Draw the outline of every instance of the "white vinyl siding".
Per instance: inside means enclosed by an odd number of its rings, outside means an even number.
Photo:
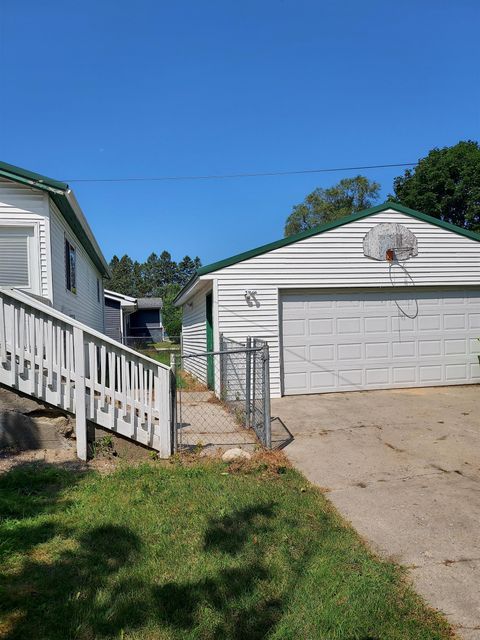
[[[480,345],[477,339],[480,331],[480,290],[447,290],[412,288],[404,289],[397,288],[388,290],[366,291],[299,292],[282,295],[281,301],[284,390],[285,395],[312,393],[475,383],[480,382],[479,350]]]
[[[271,392],[274,397],[281,394],[279,299],[279,290],[330,288],[368,288],[400,286],[433,287],[480,285],[480,243],[437,226],[395,211],[388,210],[235,264],[203,277],[203,281],[217,279],[218,295],[218,325],[215,329],[230,338],[243,339],[249,335],[268,340],[270,347]],[[418,241],[418,255],[406,262],[409,278],[401,269],[364,257],[362,239],[372,227],[383,222],[393,222],[402,224],[415,233]],[[255,301],[249,305],[245,299],[245,290],[257,291]]]
[[[104,332],[104,306],[103,287],[99,301],[97,295],[97,281],[101,276],[96,267],[54,204],[50,201],[50,217],[52,256],[53,299],[53,307],[100,332]],[[75,248],[76,258],[76,293],[68,291],[66,283],[65,246],[65,239]]]
[[[183,308],[182,347],[182,354],[185,355],[199,353],[203,353],[207,351],[206,335],[206,300],[208,289],[199,292],[189,300],[189,301]],[[207,375],[206,358],[197,358],[185,359],[184,364],[184,368],[191,373],[198,379],[206,384],[207,380]]]
[[[32,234],[32,243],[29,247],[30,270],[29,277],[30,284],[27,290],[33,294],[41,296],[51,302],[52,297],[52,289],[49,275],[50,271],[50,256],[48,236],[49,231],[48,206],[48,196],[36,190],[4,180],[0,180],[0,230],[16,229],[22,229]]]

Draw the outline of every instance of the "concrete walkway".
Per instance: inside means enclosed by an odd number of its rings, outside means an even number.
[[[252,430],[244,428],[240,421],[236,419],[234,414],[227,411],[223,404],[218,400],[212,391],[181,391],[181,402],[178,408],[178,419],[180,426],[178,433],[179,447],[183,450],[192,450],[199,445],[206,450],[214,451],[236,447],[247,449],[252,448],[256,445],[257,440]]]
[[[288,397],[272,400],[272,413],[281,417],[296,438],[285,450],[292,461],[311,481],[327,489],[329,498],[343,515],[372,546],[379,553],[409,567],[417,591],[434,607],[443,610],[462,638],[480,640],[480,388],[476,386],[360,392]]]

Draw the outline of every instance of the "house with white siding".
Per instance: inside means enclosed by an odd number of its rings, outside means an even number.
[[[388,202],[345,218],[257,248],[201,268],[177,296],[176,304],[183,307],[183,354],[201,353],[219,349],[220,335],[243,341],[248,336],[264,339],[269,343],[271,395],[277,397],[282,395],[479,383],[480,379],[480,236],[398,204]],[[206,380],[206,372],[198,371],[197,376]]]
[[[16,288],[38,299],[53,308],[100,332],[104,332],[104,301],[103,280],[109,275],[108,266],[89,225],[71,189],[66,184],[6,163],[0,163],[0,288]]]

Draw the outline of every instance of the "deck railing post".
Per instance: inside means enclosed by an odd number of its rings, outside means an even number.
[[[172,410],[170,398],[171,398],[171,386],[170,371],[158,366],[157,374],[159,383],[159,395],[154,399],[159,413],[160,440],[159,451],[160,458],[168,458],[172,453]]]
[[[85,375],[84,334],[82,328],[74,327],[74,342],[75,364],[75,408],[76,430],[77,456],[82,460],[87,460],[87,435],[86,412]]]

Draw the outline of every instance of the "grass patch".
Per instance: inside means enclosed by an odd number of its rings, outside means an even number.
[[[419,640],[439,640],[452,637],[442,617],[428,609],[406,584],[401,568],[373,556],[353,531],[344,524],[321,494],[279,457],[270,455],[228,467],[220,461],[157,463],[122,468],[105,477],[92,472],[83,475],[52,466],[23,466],[0,476],[0,637],[11,639],[87,640],[127,638],[147,640],[204,639]]]

